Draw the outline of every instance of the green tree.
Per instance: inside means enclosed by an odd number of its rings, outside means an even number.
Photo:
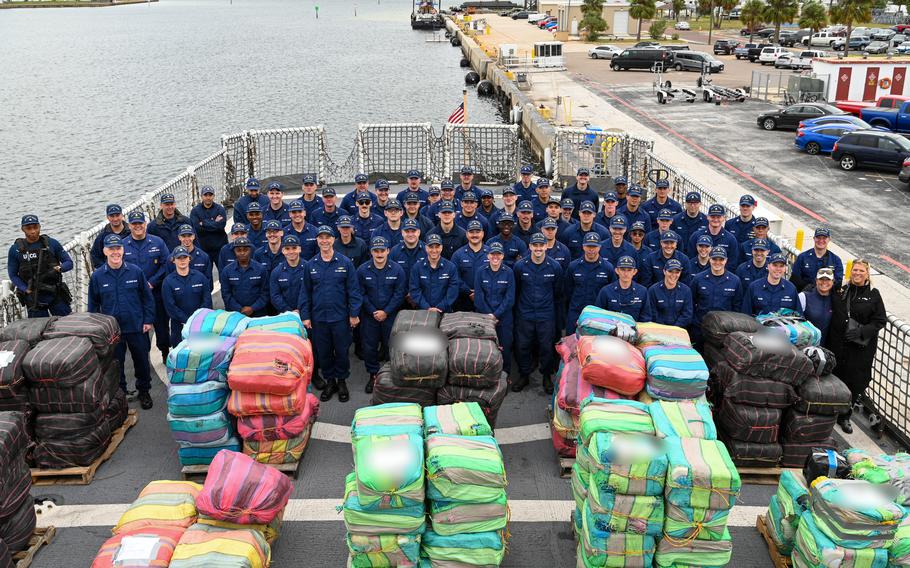
[[[588,41],[596,41],[601,33],[609,28],[602,16],[603,0],[584,0],[581,7],[582,15],[582,19],[579,25],[581,29],[586,31]]]
[[[774,39],[774,43],[778,43],[781,24],[792,22],[798,12],[798,5],[797,0],[768,0],[765,10],[765,20],[773,24],[775,28]]]
[[[638,20],[637,36],[636,37],[637,41],[640,41],[641,37],[642,24],[643,20],[649,20],[655,17],[656,13],[656,4],[655,0],[631,0],[629,12],[631,17]]]
[[[720,8],[720,16],[721,17],[717,18],[716,25],[717,29],[720,29],[722,24],[724,14],[728,13],[734,9],[737,5],[739,0],[719,0],[718,4]]]
[[[817,32],[828,24],[828,17],[826,8],[819,1],[811,1],[803,5],[798,24],[802,28],[809,28],[813,33]]]
[[[832,22],[847,26],[846,39],[844,43],[844,51],[845,57],[849,55],[849,39],[851,35],[854,24],[867,22],[871,20],[873,4],[872,0],[840,0],[837,5],[832,6],[830,10],[829,16]]]
[[[706,14],[708,14],[711,12],[713,4],[713,0],[698,0],[697,5],[697,10],[699,18]]]
[[[674,16],[676,21],[679,21],[680,14],[685,7],[685,0],[672,0],[672,7]]]
[[[752,43],[754,30],[760,26],[763,22],[765,10],[765,3],[761,0],[748,0],[741,10],[740,17],[743,24],[750,30],[749,39],[749,43]]]
[[[667,20],[662,19],[652,21],[649,30],[649,35],[651,39],[658,40],[662,39],[665,32],[668,26]]]

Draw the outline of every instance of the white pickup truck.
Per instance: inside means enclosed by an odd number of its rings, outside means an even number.
[[[827,52],[819,50],[804,50],[798,53],[785,52],[775,61],[774,66],[779,69],[783,68],[796,70],[805,69],[811,69],[813,58],[821,58],[830,56]]]

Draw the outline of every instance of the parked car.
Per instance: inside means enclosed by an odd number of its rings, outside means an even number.
[[[502,17],[510,17],[523,11],[528,12],[519,8],[512,8],[514,9],[507,10],[500,13],[501,18]]]
[[[858,51],[863,50],[871,43],[871,41],[868,36],[855,36],[850,38],[849,43],[849,49]],[[832,44],[832,49],[839,51],[843,50],[846,38],[839,38]]]
[[[680,44],[678,45],[658,45],[657,48],[661,49],[665,49],[675,51],[690,51],[690,46],[686,44]]]
[[[755,28],[743,27],[740,31],[740,35],[743,36],[748,36],[753,35],[757,32],[760,31],[761,27],[759,26],[753,27]]]
[[[886,41],[873,41],[868,44],[864,50],[865,53],[872,54],[886,54],[889,48],[889,43]]]
[[[801,121],[809,119],[817,118],[828,115],[843,115],[847,113],[833,106],[823,103],[799,103],[787,107],[765,113],[758,116],[757,121],[758,126],[765,130],[788,129],[795,129]]]
[[[809,36],[808,40],[804,40],[804,44],[811,47],[830,47],[836,43],[839,38],[843,36],[837,32],[818,32]]]
[[[661,44],[655,41],[640,41],[633,46],[633,48],[659,48]]]
[[[727,15],[729,20],[735,20],[740,18],[741,12],[739,9],[733,9]]]
[[[655,68],[657,64],[662,64],[665,70],[672,67],[675,59],[675,52],[668,50],[649,48],[632,48],[625,50],[611,60],[611,69],[616,71],[623,70],[638,69],[651,70]]]
[[[772,64],[786,51],[784,48],[777,46],[769,46],[762,49],[758,57],[758,62],[763,65]]]
[[[906,35],[902,34],[894,34],[889,41],[890,47],[897,48],[908,39]]]
[[[522,10],[514,13],[510,14],[510,17],[514,20],[524,19],[528,19],[531,14],[531,12]]]
[[[543,29],[547,24],[551,22],[556,21],[557,18],[554,16],[550,16],[537,22],[536,24],[539,28]]]
[[[690,24],[686,21],[679,21],[681,22],[676,22],[674,26],[674,29],[679,30],[689,30],[691,29]]]
[[[895,105],[889,108],[885,107],[873,107],[861,109],[860,114],[861,118],[873,126],[881,126],[895,132],[910,132],[910,100],[906,100],[899,105]]]
[[[910,53],[910,41],[904,41],[904,42],[900,44],[897,48],[897,52],[901,54],[906,54]]]
[[[829,53],[819,50],[804,50],[798,53],[786,52],[777,59],[774,64],[776,68],[786,68],[796,70],[807,69],[811,69],[812,65],[812,60],[815,58],[827,57]]]
[[[774,27],[767,27],[760,29],[754,33],[755,36],[767,39],[773,36],[776,31]]]
[[[804,44],[803,39],[811,36],[813,32],[809,29],[800,29],[781,38],[779,42],[781,46],[793,47],[794,46]]]
[[[897,32],[894,30],[887,28],[881,28],[870,31],[872,32],[869,35],[872,41],[881,41],[888,42]]]
[[[831,158],[838,162],[841,168],[848,171],[861,167],[869,167],[894,171],[900,171],[904,166],[904,162],[910,158],[910,141],[898,134],[873,130],[869,131],[857,131],[846,134],[835,143],[831,153]]]
[[[527,19],[529,24],[534,24],[538,22],[543,19],[549,18],[551,15],[544,13],[533,13],[528,15]]]
[[[769,44],[747,43],[742,45],[738,46],[734,49],[734,56],[738,59],[748,59],[749,57],[750,50],[754,49],[758,49],[759,53],[761,48]]]
[[[543,28],[549,31],[551,31],[558,27],[558,21],[556,20],[551,20],[544,25]]]
[[[675,54],[675,59],[674,68],[678,71],[696,71],[701,72],[704,67],[711,73],[721,73],[724,69],[724,64],[708,53],[687,51],[688,52],[679,52]]]
[[[798,129],[794,142],[797,147],[811,155],[816,155],[820,153],[830,153],[836,143],[844,134],[861,129],[858,126],[847,123],[835,123]]]
[[[588,50],[589,57],[593,59],[611,59],[615,56],[621,53],[622,49],[613,45],[605,44],[596,46]]]
[[[852,115],[827,115],[822,117],[818,118],[804,120],[799,123],[798,128],[808,128],[831,124],[851,124],[863,129],[872,129],[873,127],[863,120]]]
[[[798,55],[792,52],[783,52],[774,63],[774,67],[777,69],[796,69],[795,63],[798,58]]]
[[[741,44],[735,40],[725,40],[724,39],[715,41],[713,48],[714,55],[729,55],[734,54],[736,50]]]
[[[757,61],[762,51],[767,47],[774,47],[767,43],[762,43],[760,44],[753,44],[753,46],[747,50],[746,58],[751,62]]]
[[[887,95],[880,97],[876,102],[862,101],[839,101],[834,103],[836,107],[855,116],[859,117],[863,109],[875,107],[886,108],[892,108],[900,105],[906,101],[910,101],[910,97],[897,95]]]
[[[904,33],[909,30],[910,30],[910,24],[897,24],[890,29],[892,29],[897,33]]]
[[[905,159],[902,165],[902,168],[898,175],[899,180],[904,183],[910,183],[910,159]]]

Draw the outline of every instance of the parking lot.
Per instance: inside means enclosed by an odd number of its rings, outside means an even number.
[[[811,156],[796,149],[793,143],[795,133],[791,131],[766,132],[757,128],[756,117],[762,112],[776,107],[767,103],[752,101],[717,106],[699,101],[692,104],[681,102],[659,105],[650,87],[606,84],[580,72],[575,76],[615,107],[651,128],[666,135],[704,162],[733,176],[746,187],[752,189],[759,200],[765,199],[784,212],[798,219],[807,227],[825,224],[832,226],[835,239],[845,247],[872,261],[876,268],[904,285],[910,285],[910,252],[907,248],[910,196],[907,185],[898,181],[895,173],[868,171],[843,172],[827,155]],[[641,74],[653,79],[650,73]]]

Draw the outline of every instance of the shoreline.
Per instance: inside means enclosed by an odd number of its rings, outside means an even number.
[[[31,1],[27,0],[25,1],[18,1],[4,2],[0,3],[0,9],[27,9],[89,7],[93,8],[139,4],[143,4],[151,2],[157,3],[160,0],[116,0],[109,2],[83,1],[77,0],[47,0]]]

